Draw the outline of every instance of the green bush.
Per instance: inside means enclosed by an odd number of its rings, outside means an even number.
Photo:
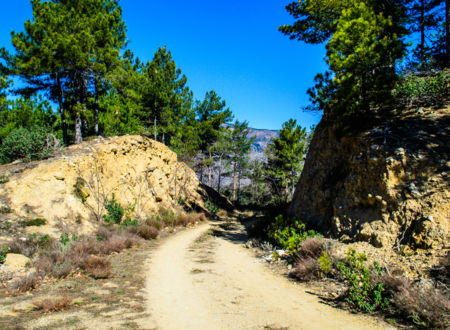
[[[322,272],[326,275],[330,274],[332,271],[333,267],[333,263],[330,257],[326,252],[322,252],[322,254],[318,259]]]
[[[32,160],[45,158],[51,155],[54,151],[52,146],[48,144],[50,134],[46,128],[37,126],[35,126],[29,129],[25,128],[17,128],[10,132],[3,140],[0,146],[0,163],[8,163],[18,159],[24,159],[28,161]]]
[[[109,214],[103,215],[103,217],[106,223],[111,223],[120,224],[124,215],[125,212],[123,207],[115,200],[115,198],[114,194],[113,194],[111,199],[106,203],[105,208]]]
[[[377,309],[384,309],[388,307],[388,299],[383,295],[384,289],[383,284],[372,279],[370,268],[366,264],[367,259],[366,255],[362,253],[358,253],[353,249],[349,249],[346,256],[345,262],[340,262],[337,264],[337,268],[349,285],[348,294],[346,300],[348,303],[357,309],[366,312],[371,312]],[[381,269],[375,261],[373,271],[380,276],[382,273]]]
[[[0,264],[3,264],[4,263],[6,259],[6,255],[8,251],[8,247],[3,247],[0,251]]]
[[[288,250],[290,254],[294,255],[297,254],[298,250],[302,243],[304,241],[309,238],[320,237],[322,236],[313,230],[307,230],[306,226],[303,222],[293,219],[283,217],[283,215],[278,215],[273,223],[269,226],[268,233],[268,237],[272,239],[283,248]]]
[[[47,223],[45,219],[39,218],[34,218],[36,219],[26,220],[24,224],[26,226],[41,226],[46,224]]]
[[[205,206],[207,210],[208,210],[211,215],[216,216],[219,210],[219,207],[212,202],[213,201],[208,200],[205,202]]]
[[[422,76],[411,74],[404,76],[398,83],[394,90],[394,95],[399,102],[407,105],[416,104],[427,106],[437,105],[445,101],[445,99],[449,96],[450,84],[450,71],[443,71],[427,76]]]

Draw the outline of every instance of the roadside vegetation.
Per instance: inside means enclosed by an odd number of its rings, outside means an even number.
[[[25,238],[17,238],[1,249],[0,263],[4,260],[7,253],[14,253],[24,255],[32,259],[30,266],[35,271],[12,281],[12,289],[19,292],[25,292],[35,289],[45,278],[58,279],[70,277],[76,274],[83,274],[97,279],[108,278],[111,274],[111,263],[108,256],[115,253],[141,245],[144,240],[155,240],[163,230],[170,231],[177,227],[185,227],[206,220],[205,214],[189,213],[176,213],[163,209],[142,221],[132,220],[128,217],[124,217],[124,208],[118,203],[113,198],[106,205],[107,214],[104,215],[104,223],[100,225],[97,231],[94,235],[77,236],[76,234],[62,233],[58,240],[48,235],[31,234]]]

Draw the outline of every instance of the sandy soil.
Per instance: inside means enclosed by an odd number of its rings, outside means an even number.
[[[276,329],[284,328],[295,329],[366,329],[389,328],[389,325],[369,316],[352,314],[325,304],[316,296],[307,293],[306,286],[291,281],[283,277],[275,275],[247,250],[242,245],[242,231],[227,231],[220,235],[211,235],[213,229],[209,223],[179,233],[164,242],[152,255],[146,267],[148,273],[146,282],[147,312],[152,316],[140,323],[141,328],[176,329]]]

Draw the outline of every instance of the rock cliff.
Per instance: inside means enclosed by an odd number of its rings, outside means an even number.
[[[450,108],[446,107],[438,110],[421,108],[408,111],[384,124],[361,133],[354,137],[336,138],[332,125],[322,122],[318,125],[305,162],[305,166],[289,209],[290,214],[331,235],[347,242],[366,241],[377,247],[396,247],[405,246],[428,249],[443,246],[449,242],[450,201],[449,182],[450,160]]]
[[[124,207],[130,216],[138,218],[146,217],[154,211],[162,208],[170,210],[183,206],[187,208],[203,208],[203,203],[199,183],[195,174],[186,164],[177,161],[177,155],[161,143],[139,136],[123,136],[105,139],[101,138],[63,149],[61,153],[50,159],[28,163],[18,163],[0,166],[0,198],[1,202],[0,227],[5,232],[11,227],[24,227],[27,233],[37,231],[57,235],[63,230],[76,228],[75,232],[86,233],[92,231],[105,212],[104,204],[113,197]],[[43,219],[44,226],[27,226],[27,221],[38,218]]]

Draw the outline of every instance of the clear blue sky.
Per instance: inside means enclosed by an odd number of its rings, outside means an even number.
[[[225,100],[237,119],[249,121],[251,127],[258,128],[279,129],[284,121],[294,117],[302,126],[309,127],[320,120],[320,114],[301,111],[301,107],[308,104],[307,89],[312,85],[315,74],[325,70],[323,46],[313,46],[290,40],[277,30],[278,26],[292,22],[284,7],[291,1],[285,0],[242,0],[238,1],[174,0],[169,1],[149,0],[122,0],[123,17],[128,28],[129,48],[143,60],[151,60],[158,47],[166,45],[171,52],[176,62],[188,79],[188,84],[197,99],[203,99],[205,92],[213,89]],[[10,49],[10,30],[22,31],[24,22],[31,17],[31,7],[28,0],[0,0],[0,45]]]

